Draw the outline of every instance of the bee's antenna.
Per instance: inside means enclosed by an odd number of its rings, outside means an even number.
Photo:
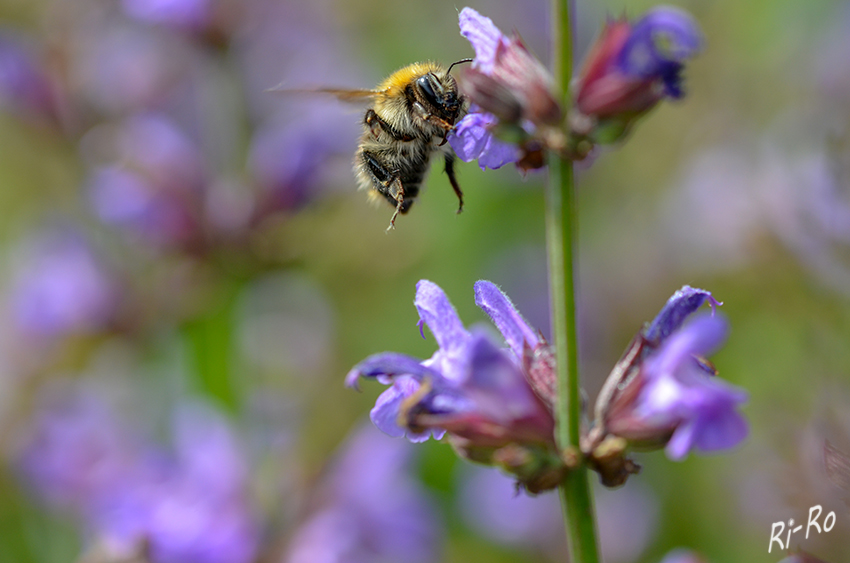
[[[451,71],[454,66],[459,64],[472,62],[474,60],[471,58],[464,58],[453,63],[448,67],[447,74],[450,74]]]

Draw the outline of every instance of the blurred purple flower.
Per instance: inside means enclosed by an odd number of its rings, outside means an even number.
[[[100,496],[106,491],[114,491],[133,478],[137,468],[139,451],[133,437],[117,423],[113,412],[98,398],[88,393],[76,390],[49,388],[42,395],[32,423],[20,441],[20,449],[17,453],[17,467],[25,479],[50,505],[65,510],[78,511],[88,503],[97,503]]]
[[[190,562],[207,563],[247,563],[254,560],[258,548],[259,530],[247,498],[247,469],[232,429],[217,412],[199,405],[188,405],[178,411],[174,424],[174,454],[172,464],[166,474],[166,480],[154,483],[149,509],[150,519],[142,533],[150,539],[154,561],[166,563]]]
[[[76,22],[70,29],[71,39],[69,78],[85,102],[106,115],[116,116],[162,106],[173,99],[180,86],[185,86],[187,79],[197,74],[197,65],[193,71],[191,64],[196,63],[195,54],[187,42],[163,29],[154,29],[116,18],[108,18],[103,21]]]
[[[118,287],[101,260],[80,233],[69,229],[46,232],[27,242],[21,249],[21,263],[14,274],[9,299],[15,322],[20,330],[32,336],[56,337],[75,332],[90,332],[104,328],[110,320],[116,305]]]
[[[98,218],[107,225],[118,226],[144,238],[159,243],[165,243],[178,241],[187,237],[190,225],[190,221],[183,210],[165,195],[158,193],[157,188],[135,172],[117,166],[109,166],[96,169],[91,174],[89,180],[90,195]]]
[[[660,563],[705,563],[705,560],[694,552],[683,548],[679,548],[668,553]]]
[[[439,439],[447,431],[474,446],[497,447],[511,443],[552,444],[554,423],[551,415],[534,393],[526,380],[521,367],[524,342],[533,348],[539,343],[535,331],[528,326],[504,294],[493,283],[481,281],[475,284],[476,301],[493,319],[514,353],[510,353],[493,343],[486,333],[480,330],[466,331],[443,290],[428,280],[418,282],[415,303],[422,322],[429,327],[440,348],[425,362],[402,354],[388,352],[371,356],[353,368],[345,379],[349,386],[356,386],[359,377],[371,377],[392,386],[380,396],[370,416],[378,428],[392,436],[406,436],[412,441],[424,441],[432,434]]]
[[[494,469],[465,464],[457,500],[458,508],[466,523],[478,533],[501,544],[514,545],[532,548],[545,549],[560,548],[563,541],[563,526],[558,499],[556,495],[542,495],[535,497],[517,494],[515,482]]]
[[[0,30],[0,103],[13,111],[19,112],[25,115],[43,117],[54,120],[57,116],[56,95],[54,86],[35,56],[17,34],[8,30]]]
[[[254,220],[260,221],[272,214],[293,212],[313,202],[330,189],[343,188],[350,183],[350,159],[359,133],[357,121],[351,118],[349,108],[328,97],[290,96],[285,99],[267,90],[278,85],[288,88],[314,87],[318,85],[355,86],[369,80],[369,72],[346,56],[345,33],[334,24],[333,6],[326,2],[263,2],[247,7],[243,31],[234,35],[233,52],[239,58],[251,120],[256,123],[249,148],[247,170],[258,191]]]
[[[212,18],[212,0],[122,0],[122,5],[126,13],[130,16],[141,21],[158,24],[163,24],[191,30],[197,30],[206,26]]]
[[[337,12],[331,2],[268,2],[264,0],[246,4],[236,33],[232,35],[231,53],[239,62],[238,67],[245,85],[243,89],[250,119],[253,124],[247,162],[248,179],[254,189],[250,225],[261,228],[267,218],[286,216],[312,203],[331,189],[344,188],[350,181],[350,158],[358,133],[356,120],[352,120],[348,108],[329,97],[291,95],[284,99],[268,90],[280,85],[282,89],[307,89],[320,85],[356,86],[370,83],[369,71],[346,56],[345,32],[335,23]]]
[[[320,505],[295,532],[284,561],[288,563],[369,563],[375,561],[390,563],[426,563],[438,560],[441,531],[432,504],[420,486],[411,478],[407,469],[412,451],[409,445],[403,442],[388,440],[368,424],[358,430],[348,441],[318,492]]]
[[[211,409],[189,405],[179,411],[175,420],[173,452],[169,452],[142,442],[116,420],[114,415],[99,398],[78,391],[56,398],[38,411],[29,433],[24,437],[18,463],[20,473],[50,505],[72,511],[82,518],[91,536],[127,553],[144,541],[148,544],[153,563],[250,563],[256,555],[259,540],[257,523],[246,497],[247,472],[230,426]]]
[[[563,561],[565,549],[562,517],[557,495],[541,495],[534,497],[516,494],[516,486],[510,479],[496,471],[476,465],[464,465],[459,486],[458,509],[469,526],[482,535],[500,544],[517,546],[547,553],[552,561]],[[609,563],[629,563],[637,560],[650,542],[656,526],[658,509],[656,498],[638,483],[630,482],[626,487],[615,492],[599,488],[595,494],[602,559]]]
[[[674,8],[660,7],[651,10],[633,25],[629,36],[618,57],[617,66],[624,74],[645,79],[660,79],[663,83],[665,95],[679,99],[683,94],[681,87],[681,72],[683,68],[683,61],[695,55],[701,48],[702,39],[700,30],[689,14]]]
[[[89,178],[90,196],[97,215],[104,223],[126,229],[149,240],[161,243],[177,243],[195,236],[205,177],[202,158],[197,146],[162,114],[147,113],[134,116],[115,126],[102,125],[89,132],[84,145],[89,160],[109,163],[96,165]]]
[[[280,116],[268,121],[255,132],[250,149],[248,167],[260,190],[258,208],[259,213],[266,214],[283,211],[295,211],[317,199],[328,180],[332,157],[350,151],[351,145],[342,141],[339,134],[339,116],[335,111],[310,103],[304,103],[299,114],[285,119]]]
[[[717,303],[709,293],[686,286],[674,294],[656,318],[638,337],[613,372],[605,387],[618,386],[613,395],[603,391],[597,405],[597,417],[603,420],[605,428],[612,434],[646,446],[665,444],[668,457],[675,460],[683,459],[691,449],[709,452],[731,448],[741,442],[748,433],[746,420],[735,410],[747,400],[747,393],[716,378],[713,366],[705,359],[724,342],[728,329],[726,321],[714,315],[697,317],[685,325],[685,320],[709,299],[714,307]]]

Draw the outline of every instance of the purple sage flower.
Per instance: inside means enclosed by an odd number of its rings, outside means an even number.
[[[183,38],[164,29],[154,29],[128,21],[124,18],[108,17],[102,25],[77,25],[72,28],[69,79],[78,86],[78,92],[86,102],[103,115],[118,117],[146,109],[173,104],[181,91],[180,87],[188,88],[187,82],[198,77],[196,53]],[[191,115],[187,111],[183,117]]]
[[[562,115],[561,107],[552,93],[552,78],[544,66],[528,50],[518,36],[507,37],[487,18],[467,6],[459,14],[460,33],[471,42],[476,55],[471,68],[463,72],[460,77],[461,90],[472,102],[472,111],[460,120],[448,138],[450,144],[461,159],[468,162],[476,158],[482,168],[497,168],[511,162],[520,162],[523,168],[528,168],[525,149],[495,138],[494,132],[498,127],[511,130],[513,136],[525,146],[525,141],[538,127],[556,125],[560,122]]]
[[[458,510],[468,525],[478,533],[501,545],[510,545],[547,553],[550,561],[564,561],[565,555],[562,515],[557,496],[548,494],[534,497],[516,494],[516,485],[509,479],[493,469],[471,464],[463,465],[459,487]],[[650,491],[637,482],[629,482],[625,487],[616,491],[599,488],[594,493],[596,506],[602,559],[608,563],[631,563],[638,560],[653,538],[658,521],[658,501]]]
[[[197,235],[199,210],[206,181],[203,159],[195,143],[166,116],[156,113],[142,113],[129,118],[116,126],[102,125],[89,132],[84,143],[84,152],[87,159],[100,163],[93,168],[88,181],[90,197],[97,216],[106,224],[115,226],[157,244],[175,244],[186,241]]]
[[[32,488],[52,507],[73,512],[85,512],[87,503],[97,503],[101,493],[115,490],[128,480],[132,480],[138,465],[139,450],[135,438],[118,423],[112,410],[98,397],[82,389],[50,386],[41,393],[33,421],[21,437],[15,457],[17,469]]]
[[[408,468],[412,452],[410,445],[399,441],[388,440],[368,424],[357,430],[347,443],[318,491],[319,506],[295,532],[284,560],[288,563],[367,563],[375,561],[390,563],[428,563],[438,560],[441,532],[432,503],[421,487],[410,475]]]
[[[529,52],[517,34],[507,38],[490,20],[467,6],[459,13],[459,24],[462,35],[469,40],[476,52],[472,67],[462,74],[462,88],[472,101],[480,106],[482,110],[495,114],[502,122],[511,123],[529,122],[535,126],[558,124],[562,117],[562,110],[553,93],[553,78],[543,64]]]
[[[109,546],[119,553],[131,553],[143,543],[147,545],[152,563],[251,563],[256,556],[259,538],[257,522],[246,494],[247,470],[230,426],[215,411],[200,405],[184,405],[175,416],[173,447],[169,450],[143,440],[121,422],[99,396],[81,389],[64,389],[61,395],[48,397],[37,413],[29,431],[22,437],[17,466],[22,476],[51,507],[69,511],[81,520],[90,538]]]
[[[105,328],[111,318],[117,303],[117,285],[102,260],[79,232],[68,228],[45,232],[27,242],[21,249],[21,262],[14,275],[9,300],[16,326],[25,334],[41,337],[58,337],[77,332],[91,332]]]
[[[122,6],[128,15],[140,21],[157,24],[161,24],[191,30],[199,30],[208,25],[212,17],[213,6],[211,0],[122,0]]]
[[[575,93],[576,108],[582,114],[603,122],[592,126],[617,125],[613,128],[601,127],[588,133],[598,142],[611,142],[623,136],[633,120],[653,107],[664,97],[679,98],[683,96],[681,74],[686,60],[694,56],[701,49],[702,37],[698,26],[686,12],[670,7],[657,7],[635,22],[621,19],[608,22],[587,57],[576,82]]]
[[[705,560],[694,552],[683,548],[678,548],[668,553],[660,563],[705,563]]]
[[[477,282],[475,287],[476,301],[489,314],[505,337],[512,351],[504,350],[483,330],[466,330],[444,292],[434,283],[424,280],[418,282],[415,303],[422,322],[427,325],[440,346],[432,357],[424,361],[401,354],[388,352],[372,356],[352,368],[345,381],[353,388],[360,377],[369,377],[392,386],[380,396],[370,415],[375,425],[390,436],[406,436],[412,441],[424,441],[432,434],[438,439],[447,432],[471,445],[493,449],[513,442],[553,445],[553,418],[532,390],[525,378],[521,366],[524,340],[533,348],[538,342],[536,334],[525,322],[504,294],[490,282]]]
[[[465,162],[477,161],[482,170],[487,168],[496,169],[519,160],[521,153],[517,146],[500,140],[491,133],[491,127],[495,126],[497,119],[493,114],[476,112],[474,107],[471,112],[461,119],[448,136],[449,143],[457,156]]]
[[[469,464],[462,467],[461,481],[459,487],[458,509],[467,524],[478,533],[501,544],[555,551],[563,547],[563,528],[558,499],[556,495],[541,495],[537,497],[516,494],[516,486],[510,479],[491,468]]]
[[[689,318],[707,300],[714,306],[718,304],[709,292],[685,286],[673,295],[653,322],[639,334],[613,372],[597,402],[597,416],[609,433],[643,446],[666,445],[667,456],[675,460],[683,459],[693,448],[705,453],[732,448],[746,437],[748,430],[746,421],[737,410],[747,399],[747,393],[715,377],[716,371],[706,358],[722,345],[728,331],[727,321],[716,315]]]
[[[8,30],[0,30],[0,103],[13,111],[29,116],[45,117],[50,120],[56,119],[58,110],[56,86],[52,82],[35,55],[17,34]]]

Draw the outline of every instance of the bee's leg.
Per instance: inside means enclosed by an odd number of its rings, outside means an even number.
[[[427,118],[428,121],[440,127],[447,133],[453,129],[453,125],[447,121],[441,118],[434,115],[429,115]]]
[[[366,112],[364,120],[365,124],[368,126],[372,135],[375,139],[379,138],[381,132],[385,132],[396,141],[409,142],[415,139],[412,136],[400,133],[397,131],[377,114],[374,110],[370,108]]]
[[[447,133],[453,128],[453,124],[427,111],[419,102],[412,104],[412,109],[420,118],[441,128]]]
[[[366,111],[364,122],[369,128],[372,136],[376,139],[379,137],[380,132],[383,128],[382,127],[382,120],[378,116],[374,110],[370,108]]]
[[[445,171],[449,179],[451,185],[459,201],[459,206],[456,213],[461,213],[463,209],[463,193],[457,181],[454,169],[454,156],[447,154],[445,157]]]
[[[374,188],[389,201],[395,204],[395,210],[392,216],[388,230],[393,229],[395,225],[395,221],[398,215],[403,209],[405,195],[405,191],[400,176],[397,172],[392,172],[386,168],[384,164],[380,161],[378,155],[369,151],[363,151],[362,154],[363,161],[371,174]]]
[[[393,181],[395,190],[391,189],[390,192],[396,191],[394,197],[396,201],[396,206],[389,225],[387,231],[391,230],[395,228],[395,221],[403,206],[405,193],[400,178],[396,176]]]

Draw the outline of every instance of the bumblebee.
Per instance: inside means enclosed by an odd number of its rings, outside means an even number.
[[[363,120],[363,131],[354,159],[354,172],[360,189],[367,190],[372,199],[384,198],[395,208],[388,230],[394,228],[397,215],[407,213],[418,195],[424,177],[435,154],[443,156],[447,175],[459,202],[458,213],[463,209],[463,195],[456,178],[454,168],[455,155],[447,142],[447,136],[457,121],[465,115],[468,104],[458,90],[457,83],[450,73],[453,66],[472,59],[464,59],[454,63],[447,68],[433,62],[415,63],[396,71],[373,90],[320,89],[319,91],[332,94],[343,100],[352,101],[364,100],[370,103]]]

